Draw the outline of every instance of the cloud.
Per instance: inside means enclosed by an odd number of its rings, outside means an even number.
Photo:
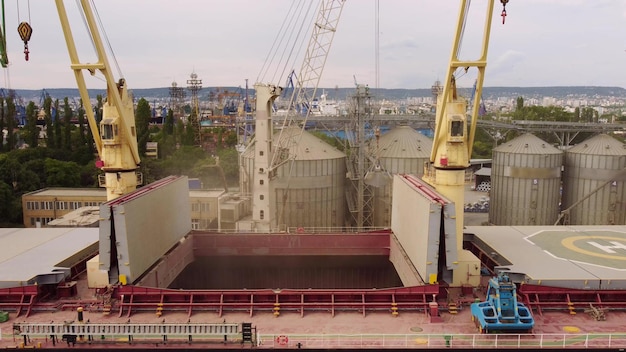
[[[490,60],[489,67],[490,72],[496,72],[509,70],[514,69],[523,62],[525,61],[527,56],[523,53],[518,51],[512,50],[507,50],[507,51],[495,58]]]

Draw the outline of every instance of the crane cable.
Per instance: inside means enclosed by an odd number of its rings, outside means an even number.
[[[457,53],[460,53],[462,45],[463,39],[464,34],[467,22],[467,17],[464,17],[458,44],[457,48]],[[506,6],[509,1],[510,0],[500,0],[501,5],[502,4],[503,8],[501,14],[502,20],[502,24],[505,24],[505,20],[507,15],[506,8]],[[467,13],[469,13],[469,9],[471,5],[471,0],[468,0],[466,4],[465,11]],[[467,72],[467,68],[465,68],[463,74],[457,77],[453,72],[453,74],[456,78],[460,78],[466,74]],[[458,68],[454,71],[456,72],[459,68]]]
[[[1,37],[2,43],[2,68],[6,68],[3,73],[4,73],[4,82],[8,89],[11,89],[9,70],[9,65],[6,42],[6,37],[7,31],[6,33],[5,18],[5,6],[4,0],[1,0],[2,20],[2,25],[1,29],[2,39]]]
[[[117,70],[118,75],[120,78],[124,77],[114,52],[113,48],[107,35],[100,16],[96,6],[93,0],[90,0],[90,5],[93,10],[94,16],[97,22],[97,26],[98,26],[101,33],[104,41],[112,58],[112,60]],[[91,32],[90,31],[84,11],[79,11],[81,15],[82,20],[87,32]],[[90,39],[94,52],[97,52],[96,45],[93,38],[93,35],[89,35]],[[76,0],[77,6],[80,7],[79,0]],[[103,81],[105,80],[100,77],[96,77]]]
[[[257,77],[257,82],[264,80],[269,73],[270,69],[274,68],[272,81],[276,82],[276,76],[280,70],[278,81],[282,81],[285,76],[287,76],[286,72],[291,71],[290,67],[295,61],[294,52],[300,52],[300,50],[296,50],[296,44],[300,42],[300,48],[305,44],[300,39],[306,31],[304,29],[307,22],[301,18],[305,19],[308,17],[314,2],[306,1],[299,1],[297,2],[292,2],[291,6],[280,28],[268,53],[258,76]],[[305,11],[304,4],[309,4]],[[282,53],[279,55],[282,46]],[[276,60],[276,66],[273,65]],[[312,23],[313,19],[308,22]],[[299,23],[299,27],[295,26]],[[278,69],[282,66],[282,70]]]
[[[292,26],[292,22],[295,18],[288,16],[293,10],[294,14],[296,10],[293,8],[299,3],[294,1],[291,4],[288,14],[284,19],[278,32],[268,52],[263,64],[257,77],[257,82],[264,80],[278,52],[278,49],[283,41],[287,32],[291,34],[294,33],[291,31],[287,31],[286,28],[290,28]],[[291,21],[287,21],[291,18]]]
[[[466,27],[467,23],[467,16],[463,16],[463,22],[461,28],[458,42],[456,50],[457,55],[461,52],[462,48],[463,40]],[[454,78],[457,80],[463,76],[467,73],[467,69],[464,69],[464,73],[458,76],[457,77],[456,72],[460,69],[458,68],[457,67],[453,73]],[[471,6],[471,0],[468,0],[465,5],[465,9],[464,10],[466,14],[469,13],[469,10]],[[455,59],[459,59],[460,58],[456,57]]]
[[[19,34],[21,38],[24,43],[24,47],[25,61],[29,61],[29,54],[28,41],[30,40],[33,30],[29,22],[31,22],[30,13],[30,0],[27,1],[28,15],[28,21],[21,21],[19,7],[19,2],[17,5],[17,12],[19,24],[17,29]]]

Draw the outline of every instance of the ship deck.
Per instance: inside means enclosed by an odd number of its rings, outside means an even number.
[[[470,241],[479,250],[482,262],[490,262],[495,268],[508,271],[510,276],[519,282],[538,285],[589,290],[626,290],[626,226],[615,226],[468,226],[464,232],[474,237]]]
[[[245,311],[229,312],[220,317],[216,312],[198,312],[189,317],[186,312],[165,312],[160,316],[152,312],[138,312],[129,318],[112,313],[107,315],[87,304],[84,311],[83,319],[87,324],[108,323],[128,324],[133,323],[251,323],[255,331],[256,349],[295,349],[299,348],[340,349],[382,348],[389,349],[433,349],[453,347],[460,348],[484,347],[495,348],[543,347],[560,348],[624,348],[626,344],[626,311],[607,311],[606,321],[598,321],[581,311],[577,314],[561,311],[546,312],[535,315],[536,324],[532,334],[487,335],[479,334],[471,318],[469,306],[461,305],[456,314],[442,311],[438,322],[432,322],[430,317],[422,311],[408,312],[392,315],[388,309],[364,315],[354,311],[341,311],[331,315],[329,311],[310,312],[302,316],[296,312],[283,311],[278,317],[270,312],[261,312],[251,315]],[[131,345],[127,338],[107,338],[103,340],[97,335],[92,341],[80,340],[73,349],[109,349],[113,348],[140,349],[214,349],[242,348],[239,336],[228,336],[226,342],[222,337],[211,340],[193,340],[169,338],[166,342],[160,337],[144,340],[134,339]],[[12,336],[12,324],[21,322],[36,323],[65,322],[76,321],[77,315],[75,310],[38,311],[27,318],[19,317],[0,324],[2,335],[0,348],[22,347],[24,341],[18,336]],[[29,338],[27,346],[64,349],[68,345],[59,341],[55,344],[47,337]],[[89,291],[78,289],[83,299],[89,298]]]

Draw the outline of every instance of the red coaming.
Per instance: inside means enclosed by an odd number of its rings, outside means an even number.
[[[193,233],[194,249],[195,256],[242,255],[376,255],[389,256],[390,248],[390,231],[380,231],[378,232],[345,234],[347,233],[317,234],[304,233],[300,234],[241,234],[233,235],[217,233]]]
[[[116,289],[115,295],[118,299],[119,315],[125,315],[130,316],[134,311],[143,310],[165,311],[177,309],[186,309],[190,317],[194,310],[214,310],[220,318],[225,311],[248,311],[251,317],[255,312],[263,311],[276,313],[282,310],[299,312],[303,316],[308,311],[323,309],[327,310],[334,316],[336,310],[356,310],[365,315],[367,311],[385,309],[391,311],[392,307],[402,310],[427,310],[429,303],[435,300],[439,290],[439,285],[426,285],[422,286],[382,289],[342,290],[316,289],[309,289],[297,290],[292,289],[274,290],[269,289],[261,290],[177,290],[132,286],[121,286]]]
[[[428,184],[412,175],[403,174],[399,176],[403,178],[414,187],[417,191],[421,193],[426,197],[430,199],[431,201],[436,202],[442,205],[450,203],[439,194],[431,189]]]
[[[157,188],[159,188],[176,180],[180,178],[180,176],[169,176],[162,179],[156,181],[148,185],[142,187],[130,193],[123,195],[108,202],[106,204],[110,206],[121,204],[139,197],[146,193],[148,193]]]
[[[4,309],[16,309],[16,317],[19,317],[23,309],[27,309],[26,316],[28,317],[39,293],[38,286],[36,285],[30,285],[28,286],[24,286],[0,289],[0,306]]]
[[[517,291],[523,302],[530,308],[542,314],[542,309],[549,308],[566,309],[571,310],[588,308],[592,305],[598,308],[626,308],[626,290],[590,290],[574,289],[528,284],[522,284]]]

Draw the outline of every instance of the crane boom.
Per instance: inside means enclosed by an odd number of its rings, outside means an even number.
[[[299,137],[282,136],[286,126],[297,126],[298,122],[295,118],[298,114],[296,110],[297,106],[307,106],[306,113],[302,126],[306,125],[307,118],[310,114],[310,107],[316,94],[317,90],[333,40],[342,12],[345,0],[324,0],[320,2],[318,13],[314,24],[301,69],[294,85],[294,90],[290,99],[289,110],[283,121],[283,127],[276,141],[276,149],[289,152],[299,141]],[[293,160],[295,154],[281,153],[274,153],[269,169],[274,170],[283,164]]]
[[[63,0],[56,0],[56,5],[68,50],[72,68],[85,109],[88,121],[100,159],[97,165],[105,172],[104,179],[99,182],[107,188],[107,200],[114,199],[135,189],[141,182],[141,175],[137,173],[140,162],[135,125],[133,103],[129,96],[125,80],[121,79],[116,82],[113,76],[91,5],[88,0],[80,0],[80,7],[84,15],[96,52],[98,61],[94,63],[82,63],[79,59],[71,28]],[[94,76],[98,70],[103,75],[107,83],[107,99],[103,109],[103,117],[99,127],[95,118],[84,76],[84,69]]]
[[[430,161],[425,170],[424,180],[430,184],[439,192],[455,203],[456,223],[456,243],[457,253],[450,253],[455,259],[456,266],[453,270],[453,285],[469,284],[475,286],[479,285],[480,277],[480,261],[470,252],[463,249],[463,222],[465,179],[465,169],[470,165],[470,161],[475,133],[487,59],[488,47],[495,0],[488,0],[486,8],[484,27],[482,37],[482,47],[478,58],[474,60],[460,60],[459,56],[462,36],[468,16],[469,8],[469,0],[461,0],[459,15],[448,68],[443,89],[437,98],[436,122]],[[470,126],[467,126],[467,100],[457,95],[456,82],[454,73],[459,67],[467,70],[472,67],[478,68]],[[509,0],[499,0],[504,5]]]
[[[9,63],[8,58],[5,33],[6,33],[5,22],[5,17],[4,15],[5,11],[4,4],[4,0],[1,0],[0,4],[2,13],[2,23],[0,29],[0,67],[7,68]]]
[[[255,176],[255,182],[251,187],[256,200],[253,204],[253,219],[257,230],[267,231],[279,228],[283,225],[285,206],[289,196],[288,191],[282,195],[282,209],[276,209],[275,189],[277,181],[278,167],[290,163],[286,177],[280,181],[284,183],[284,187],[289,188],[289,184],[293,165],[296,155],[295,148],[300,141],[310,108],[307,107],[305,119],[301,128],[297,130],[296,106],[306,105],[310,107],[317,89],[345,2],[345,0],[321,0],[317,15],[301,69],[300,73],[294,85],[294,90],[290,98],[289,111],[283,120],[282,127],[276,139],[274,135],[274,123],[272,119],[272,106],[275,99],[282,94],[283,88],[274,85],[255,83],[255,88],[257,100],[256,105],[255,167],[258,171]]]

